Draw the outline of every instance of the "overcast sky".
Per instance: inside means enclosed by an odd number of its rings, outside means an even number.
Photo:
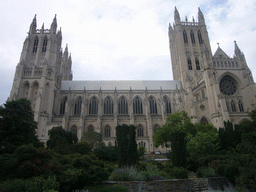
[[[73,67],[73,80],[172,80],[171,60],[169,51],[168,28],[169,23],[173,24],[174,16],[174,6],[176,6],[180,14],[181,20],[185,20],[186,15],[191,22],[193,15],[197,21],[198,6],[203,12],[205,18],[212,49],[213,55],[217,48],[217,42],[229,56],[233,57],[234,51],[234,40],[236,40],[238,45],[245,55],[247,63],[251,70],[255,80],[256,74],[256,0],[250,0],[135,0],[111,0],[107,1],[99,0],[74,0],[70,1],[46,0],[12,0],[8,1],[4,0],[0,0],[0,29],[1,33],[0,38],[0,88],[1,92],[0,97],[0,105],[6,101],[10,93],[16,66],[19,61],[21,50],[32,20],[35,14],[37,14],[37,27],[40,28],[44,22],[45,29],[49,29],[55,14],[57,14],[58,30],[61,26],[63,38],[62,43],[63,50],[68,43],[68,48],[72,55]]]

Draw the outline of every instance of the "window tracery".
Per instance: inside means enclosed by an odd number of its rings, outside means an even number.
[[[187,44],[188,43],[187,34],[185,30],[183,32],[183,39],[185,44]]]
[[[166,96],[164,96],[165,112],[168,114],[171,114],[171,104],[169,98]]]
[[[236,108],[234,100],[232,100],[231,103],[231,108],[232,112],[236,112]]]
[[[134,99],[133,104],[133,113],[136,114],[143,114],[143,107],[142,102],[138,96],[137,95]]]
[[[240,99],[238,103],[239,109],[240,112],[244,112],[244,109],[243,104],[241,100]]]
[[[121,114],[128,114],[128,105],[127,101],[123,95],[119,100],[118,109],[118,113]]]
[[[200,30],[198,32],[198,36],[199,44],[203,44],[203,41],[202,36]]]
[[[39,40],[37,36],[36,36],[34,40],[33,48],[32,52],[35,53],[37,52],[38,44]]]
[[[108,138],[111,137],[111,130],[109,125],[106,125],[104,131],[104,137]]]
[[[93,96],[90,101],[89,108],[89,114],[92,115],[98,114],[98,102],[96,97],[94,96]]]
[[[222,78],[220,82],[220,90],[223,94],[228,95],[234,95],[236,92],[237,88],[235,80],[231,77],[230,76],[226,76]]]
[[[113,102],[110,96],[107,96],[104,103],[104,114],[113,114]]]
[[[152,97],[154,96],[150,96],[149,99],[150,113],[151,114],[157,114],[157,104],[154,98]]]
[[[193,30],[190,31],[191,40],[192,44],[195,44],[195,38]]]
[[[65,109],[67,98],[68,97],[64,97],[61,102],[60,109],[60,115],[63,115],[65,113]]]
[[[47,44],[47,37],[45,35],[43,42],[42,52],[46,52]]]
[[[196,70],[200,70],[200,66],[198,58],[195,59],[196,66]]]
[[[187,61],[188,65],[188,69],[191,70],[192,70],[192,63],[190,58],[188,58]]]
[[[144,133],[142,125],[139,125],[137,128],[137,137],[143,137],[144,135]]]
[[[74,112],[75,115],[80,115],[81,113],[82,100],[80,96],[76,101],[75,103]]]

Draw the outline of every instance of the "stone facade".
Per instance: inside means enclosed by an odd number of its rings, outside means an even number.
[[[57,31],[57,20],[55,15],[50,29],[37,29],[36,15],[31,24],[28,35],[25,40],[19,63],[17,64],[13,85],[9,99],[29,98],[38,126],[37,134],[40,140],[44,141],[48,140],[48,131],[54,126],[61,126],[76,133],[80,140],[83,133],[93,130],[102,134],[104,143],[108,145],[115,145],[115,127],[124,123],[133,124],[137,127],[137,143],[146,147],[147,152],[156,151],[166,151],[165,147],[154,148],[152,137],[157,128],[165,123],[167,116],[172,113],[183,110],[193,117],[193,123],[210,123],[218,128],[223,126],[223,121],[229,120],[235,123],[241,122],[244,118],[248,118],[248,112],[255,108],[255,84],[250,70],[247,65],[244,55],[235,42],[235,52],[233,58],[228,57],[223,50],[219,47],[213,56],[203,14],[199,8],[198,15],[198,21],[181,21],[177,9],[175,8],[173,26],[169,26],[170,51],[174,81],[72,81],[72,60],[67,45],[63,53],[61,46],[62,38],[61,30]]]

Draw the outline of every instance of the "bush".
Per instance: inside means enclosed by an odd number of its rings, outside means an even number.
[[[127,188],[125,186],[119,185],[115,185],[110,187],[108,186],[103,187],[99,186],[95,187],[91,187],[87,188],[89,191],[98,192],[128,192]]]
[[[26,180],[20,179],[15,179],[13,180],[7,180],[0,184],[0,191],[3,192],[21,192],[26,191]]]
[[[165,173],[158,170],[157,165],[149,164],[148,166],[147,164],[146,171],[142,172],[142,173],[146,180],[150,181],[155,180],[162,180],[166,175]]]
[[[15,150],[15,154],[18,159],[20,162],[27,161],[32,161],[37,157],[38,153],[37,149],[31,144],[27,144],[29,145],[23,145],[19,147]]]
[[[196,174],[198,178],[212,177],[216,176],[215,171],[213,168],[207,167],[201,167],[197,170]]]
[[[188,177],[188,172],[185,168],[181,167],[174,167],[173,170],[173,176],[178,179],[187,179]]]
[[[117,181],[140,181],[145,180],[145,177],[140,173],[138,173],[134,167],[126,167],[122,168],[115,170],[111,173],[111,176],[110,176],[112,180]]]
[[[79,154],[84,155],[90,152],[91,152],[91,148],[90,144],[89,144],[86,142],[79,142],[81,143],[76,143],[70,146],[70,151],[71,149],[72,153],[81,153]]]
[[[114,146],[104,146],[94,149],[94,153],[99,159],[107,161],[117,161],[117,148]]]
[[[38,173],[38,170],[36,166],[30,161],[25,161],[18,169],[18,174],[20,178],[26,178],[24,179],[29,178],[37,175],[35,174]]]

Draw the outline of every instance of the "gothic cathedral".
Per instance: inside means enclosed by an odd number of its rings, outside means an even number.
[[[168,115],[183,110],[193,117],[192,122],[201,124],[212,123],[216,128],[223,127],[223,122],[229,120],[236,124],[248,117],[248,113],[255,108],[255,95],[256,91],[254,81],[250,70],[247,65],[244,55],[235,42],[235,50],[233,59],[229,57],[219,46],[213,56],[211,49],[207,30],[202,12],[198,9],[198,21],[181,20],[178,12],[175,6],[173,26],[169,25],[169,39],[174,81],[168,81],[72,81],[72,60],[67,45],[63,53],[61,46],[62,40],[61,29],[57,31],[57,20],[55,15],[50,29],[44,29],[44,24],[41,29],[37,29],[36,15],[30,26],[28,35],[25,39],[19,62],[17,66],[12,89],[9,99],[26,98],[30,100],[38,126],[37,134],[40,140],[46,142],[48,138],[48,130],[55,126],[61,126],[65,129],[73,131],[80,140],[84,132],[95,131],[102,134],[105,145],[115,145],[115,126],[123,124],[134,124],[137,128],[137,144],[146,147],[147,152],[156,151],[165,151],[165,147],[154,148],[152,137],[159,126],[164,124]]]

